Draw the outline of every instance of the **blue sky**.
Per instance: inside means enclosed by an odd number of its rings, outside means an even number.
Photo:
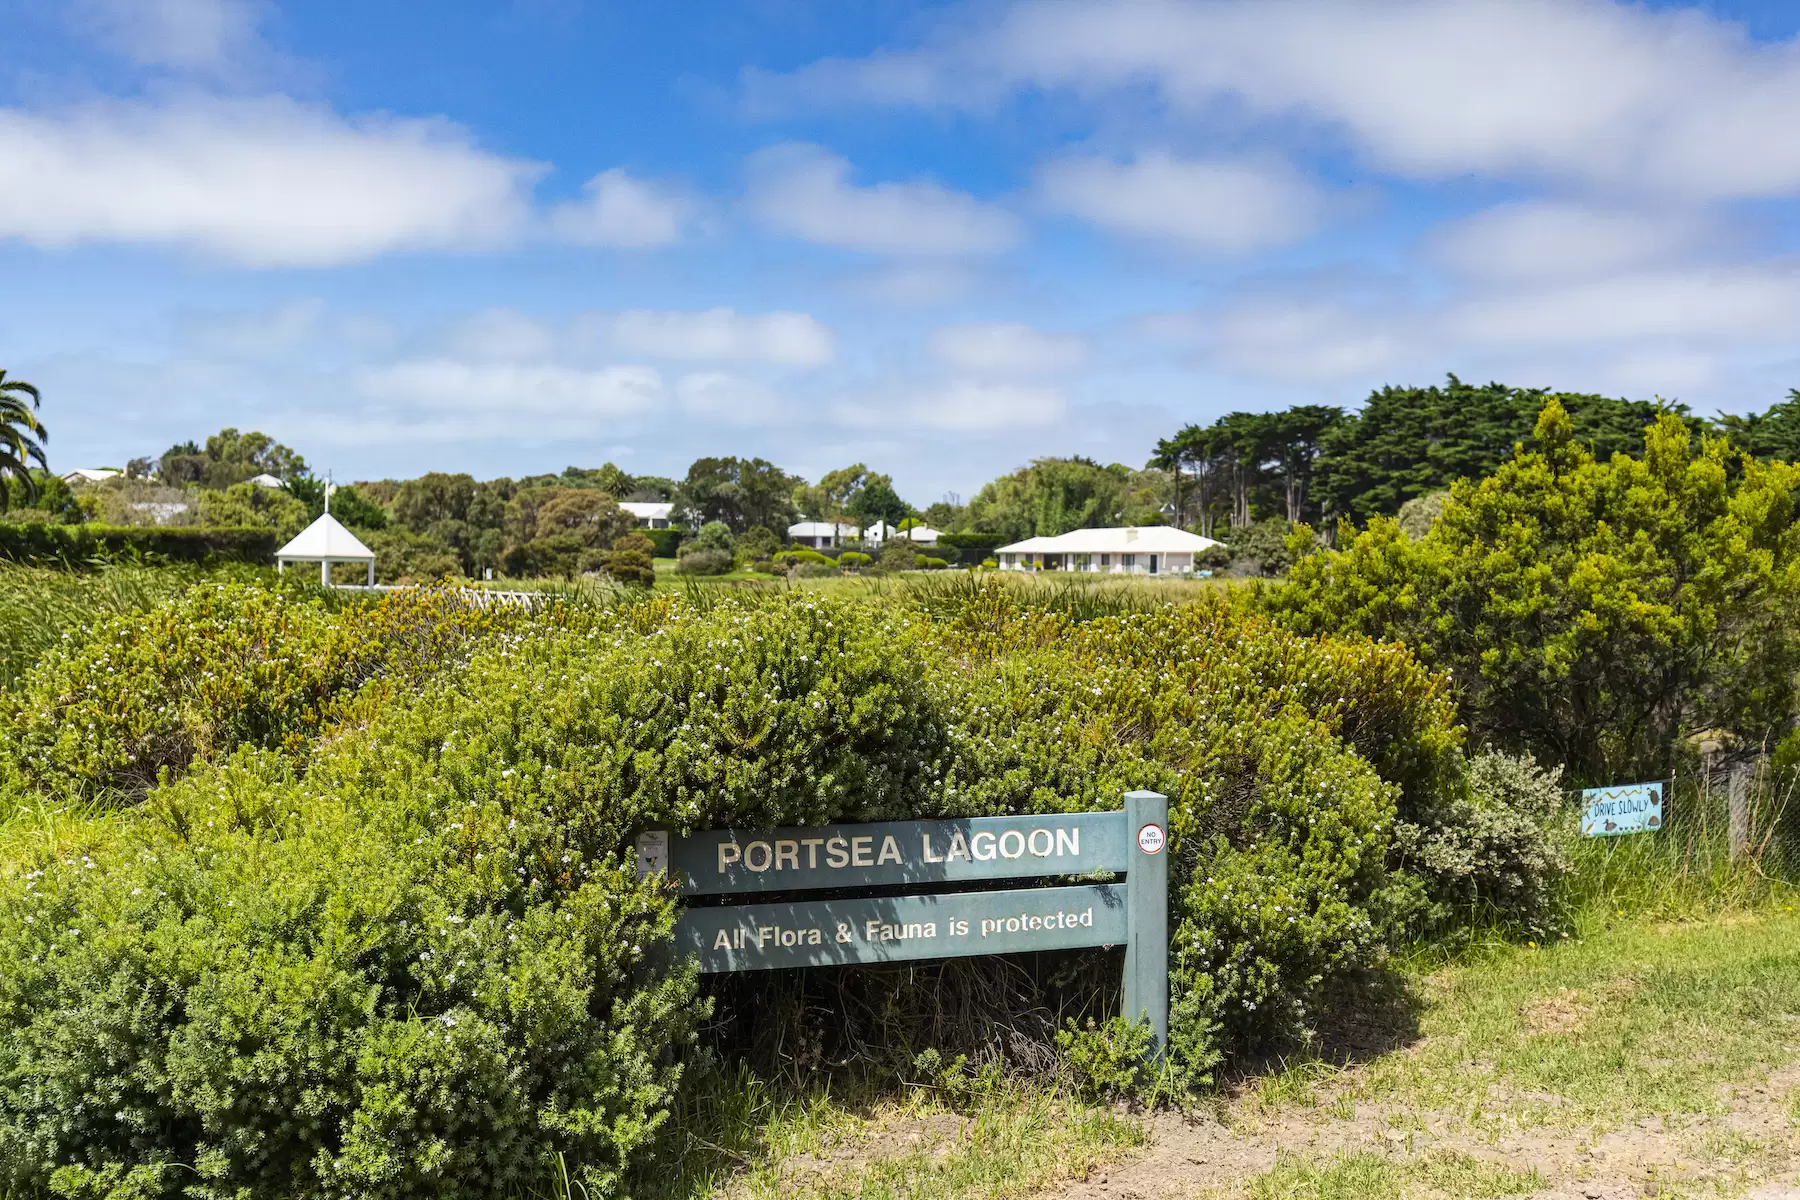
[[[341,478],[407,476],[432,469],[515,475],[612,460],[638,473],[678,474],[699,454],[760,454],[809,477],[856,460],[886,471],[921,506],[1046,453],[1142,463],[1157,436],[1233,409],[1358,402],[1373,386],[1465,378],[1685,401],[1701,412],[1763,408],[1800,384],[1800,5],[1627,5],[1588,0],[1207,0],[1191,3],[806,4],[791,0],[615,5],[546,0],[486,4],[248,0],[0,0],[0,366],[42,387],[55,467],[113,464],[228,425],[271,432]]]

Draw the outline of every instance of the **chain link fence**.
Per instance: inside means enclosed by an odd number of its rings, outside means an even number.
[[[1663,828],[1657,836],[1667,839],[1686,864],[1705,874],[1731,869],[1789,882],[1800,882],[1800,775],[1776,770],[1770,754],[1762,751],[1686,755],[1667,785]]]

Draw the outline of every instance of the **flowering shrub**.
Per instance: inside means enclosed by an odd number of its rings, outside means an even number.
[[[456,661],[456,649],[529,616],[516,608],[478,608],[464,593],[438,588],[395,593],[376,606],[327,611],[317,599],[299,600],[248,583],[203,584],[150,611],[103,618],[81,640],[68,635],[28,671],[18,691],[0,695],[0,777],[15,791],[86,800],[138,799],[165,773],[179,774],[195,762],[216,761],[242,744],[303,753],[347,691],[378,675],[412,680]]]
[[[63,849],[0,879],[0,987],[0,1192],[50,1188],[70,1196],[484,1196],[529,1190],[561,1155],[592,1196],[619,1193],[628,1168],[646,1161],[706,1007],[690,969],[663,956],[674,902],[629,870],[631,840],[642,828],[774,825],[1110,807],[1131,787],[1171,796],[1172,1050],[1189,1082],[1235,1048],[1301,1027],[1327,987],[1374,963],[1398,925],[1392,895],[1429,886],[1395,873],[1395,822],[1444,808],[1437,791],[1460,782],[1461,758],[1442,683],[1394,647],[1302,637],[1217,607],[1160,608],[1084,620],[1020,605],[1012,589],[988,583],[922,611],[893,596],[845,600],[804,593],[702,599],[655,596],[607,610],[478,611],[428,592],[339,616],[244,595],[190,595],[179,611],[225,629],[196,665],[271,663],[278,695],[306,695],[311,707],[226,717],[249,694],[219,692],[221,733],[136,809],[93,821],[83,855]],[[105,654],[176,696],[182,685],[148,646],[186,646],[171,624],[164,639],[119,639],[110,627],[44,667],[33,696],[68,678],[99,689]],[[93,750],[68,762],[109,764],[108,736],[139,736],[95,698]]]

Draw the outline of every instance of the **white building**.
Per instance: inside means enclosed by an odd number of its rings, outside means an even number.
[[[367,585],[374,585],[374,554],[327,511],[277,552],[278,572],[284,572],[287,565],[294,562],[319,562],[321,571],[321,583],[331,584],[330,569],[334,563],[349,563],[366,565]]]
[[[1193,573],[1195,555],[1221,543],[1169,526],[1082,529],[1051,537],[1036,537],[998,548],[995,553],[1000,569],[1025,571],[1047,569],[1111,574],[1184,575]]]
[[[268,473],[260,473],[243,482],[246,482],[263,488],[280,489],[285,487],[283,480]]]
[[[833,548],[858,539],[858,528],[854,523],[814,521],[801,521],[789,526],[787,530],[788,540],[795,545],[813,549]]]
[[[121,475],[122,471],[112,468],[78,468],[65,473],[59,477],[68,484],[96,484]]]
[[[912,541],[919,546],[936,546],[942,531],[936,530],[922,524],[918,524],[909,529],[904,529],[900,531],[899,535]]]
[[[668,502],[620,502],[618,507],[635,518],[640,528],[664,529],[670,528],[673,504]]]
[[[879,522],[861,531],[862,540],[867,546],[878,547],[889,538],[899,536],[898,532],[890,525],[884,521]]]

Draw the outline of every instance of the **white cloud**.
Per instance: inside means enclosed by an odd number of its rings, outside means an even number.
[[[935,330],[925,339],[928,351],[954,372],[979,376],[1020,376],[1064,372],[1078,368],[1088,360],[1087,340],[1077,335],[1049,334],[1020,323],[948,325]]]
[[[1446,315],[1444,333],[1470,343],[1563,346],[1647,339],[1698,339],[1714,346],[1763,343],[1800,337],[1800,266],[1783,263],[1742,267],[1677,269],[1623,273],[1595,281],[1482,295],[1456,303]]]
[[[982,433],[1043,428],[1061,423],[1067,411],[1066,400],[1061,392],[1049,387],[953,379],[945,384],[902,391],[876,399],[843,400],[833,407],[834,414],[841,423],[858,428],[884,429],[895,432],[934,431]]]
[[[779,396],[768,385],[717,371],[687,374],[677,381],[675,392],[684,412],[690,416],[702,418],[711,423],[751,426],[769,423],[782,415],[784,407]]]
[[[1258,377],[1288,381],[1320,381],[1364,376],[1395,364],[1410,345],[1394,318],[1359,312],[1328,300],[1264,300],[1248,302],[1224,314],[1209,332],[1223,361],[1235,369]]]
[[[257,26],[267,6],[257,0],[77,0],[67,12],[75,27],[122,57],[141,65],[191,70],[216,67],[227,60],[260,49]]]
[[[831,361],[835,352],[831,331],[810,315],[794,312],[776,312],[758,315],[740,314],[726,307],[703,311],[627,311],[609,320],[612,342],[628,353],[677,360],[758,361],[798,367],[816,367]]]
[[[633,417],[648,413],[666,399],[662,376],[650,366],[621,365],[587,370],[560,365],[504,363],[474,364],[439,358],[404,361],[359,372],[354,377],[355,390],[369,401],[415,409],[424,423],[452,418],[452,427],[509,437],[551,436],[572,431],[593,432],[597,420]],[[483,436],[478,432],[465,432],[459,436]]]
[[[772,230],[818,244],[877,254],[932,257],[987,254],[1007,250],[1021,239],[1021,224],[1012,214],[932,182],[889,182],[861,188],[851,182],[849,161],[809,144],[785,144],[758,151],[749,161],[750,206],[762,222]]]
[[[1148,153],[1127,164],[1101,158],[1073,157],[1048,162],[1039,170],[1038,191],[1051,207],[1080,217],[1118,233],[1173,242],[1194,250],[1240,253],[1288,243],[1309,233],[1317,226],[1324,206],[1317,188],[1291,168],[1279,163],[1236,160],[1181,160],[1162,153]]]
[[[296,348],[315,334],[326,315],[326,306],[321,299],[309,297],[291,300],[261,311],[212,315],[186,322],[187,332],[191,340],[202,349],[225,356],[259,358],[275,356]]]
[[[584,186],[584,199],[559,205],[550,214],[551,229],[564,240],[578,244],[637,249],[653,248],[678,243],[697,212],[695,204],[686,194],[670,186],[635,178],[621,168],[613,168],[595,176]]]
[[[1370,160],[1403,175],[1440,179],[1465,174],[1553,176],[1606,187],[1643,187],[1695,197],[1788,195],[1800,189],[1800,140],[1792,136],[1793,114],[1800,110],[1800,41],[1754,43],[1741,26],[1691,9],[1669,10],[1588,0],[1250,0],[1036,0],[1011,6],[983,28],[949,30],[924,49],[817,63],[790,76],[750,78],[758,102],[817,106],[850,98],[919,105],[989,104],[1019,87],[1068,88],[1090,93],[1150,87],[1191,119],[1232,111],[1265,120],[1296,118],[1345,131]]]
[[[875,303],[897,307],[921,307],[943,305],[966,296],[981,283],[980,276],[963,263],[940,261],[884,263],[851,279],[852,290]]]
[[[529,214],[527,192],[540,167],[480,151],[461,128],[444,121],[375,117],[351,120],[280,97],[241,101],[191,99],[166,107],[142,103],[107,103],[52,117],[0,109],[0,236],[50,248],[92,242],[141,242],[185,246],[251,266],[331,266],[401,250],[482,248],[504,242],[521,230]]]
[[[1521,280],[1591,277],[1666,262],[1720,239],[1702,218],[1686,213],[1661,213],[1603,210],[1565,202],[1535,202],[1500,206],[1438,228],[1428,240],[1433,257],[1457,272],[1480,279]]]
[[[558,343],[557,334],[542,322],[512,310],[498,308],[483,311],[457,321],[451,326],[443,340],[450,356],[460,360],[495,361],[528,361],[542,359],[552,355]]]

